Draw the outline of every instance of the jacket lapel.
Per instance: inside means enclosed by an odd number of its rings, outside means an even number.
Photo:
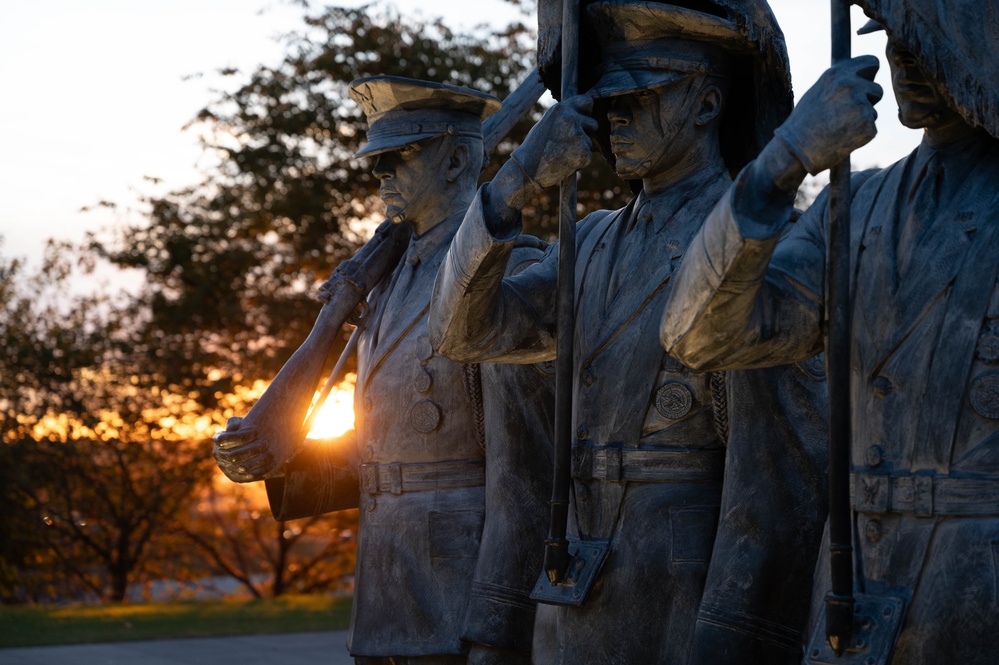
[[[575,310],[575,335],[576,357],[580,358],[589,351],[591,343],[595,342],[604,326],[603,322],[605,315],[603,310],[604,294],[603,286],[607,283],[614,258],[613,238],[616,227],[628,219],[635,207],[636,199],[632,199],[626,207],[602,216],[593,224],[579,244],[575,288],[576,297]]]
[[[855,322],[855,336],[868,344],[854,344],[854,350],[873,349],[876,357],[863,362],[865,366],[874,367],[885,354],[885,350],[897,326],[897,311],[892,307],[896,289],[897,267],[895,238],[898,221],[899,194],[912,161],[911,156],[889,168],[882,177],[871,179],[854,197],[851,209],[853,218],[865,220],[861,225],[853,224],[853,229],[860,234],[856,278],[854,282]],[[890,214],[873,215],[877,211],[891,211]]]
[[[611,345],[617,336],[651,306],[661,313],[669,278],[678,265],[684,251],[711,209],[728,186],[724,179],[720,179],[680,204],[679,209],[659,215],[653,207],[653,221],[655,228],[651,242],[645,243],[627,278],[618,292],[608,299],[606,293],[613,264],[622,269],[622,251],[620,247],[609,248],[610,257],[604,260],[606,267],[599,289],[590,287],[589,300],[602,315],[599,320],[598,342],[588,350],[582,365],[588,365],[599,354]],[[655,325],[650,327],[649,336],[658,340],[658,316]],[[661,349],[657,340],[651,344],[661,356]],[[619,223],[625,223],[631,219],[621,219]],[[632,208],[631,216],[639,212]]]
[[[970,177],[967,182],[945,207],[939,208],[934,220],[915,247],[909,274],[899,275],[897,238],[900,231],[902,200],[907,190],[888,180],[883,188],[893,194],[893,205],[884,207],[879,203],[871,208],[892,211],[888,217],[889,227],[865,248],[858,275],[858,295],[862,303],[863,316],[878,355],[868,367],[878,367],[881,361],[899,347],[939,300],[960,270],[973,241],[974,233],[958,219],[960,211],[967,206],[968,188],[978,180]],[[909,178],[898,178],[903,183]]]
[[[366,356],[372,360],[363,376],[365,382],[375,375],[387,358],[428,314],[433,285],[440,265],[443,261],[453,238],[464,217],[464,213],[455,213],[446,218],[423,235],[414,239],[393,277],[393,282],[380,297],[377,318],[372,324],[370,348]],[[414,271],[407,286],[400,274],[400,270],[409,269]],[[414,261],[414,266],[407,265],[406,261]]]

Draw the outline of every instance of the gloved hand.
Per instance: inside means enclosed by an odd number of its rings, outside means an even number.
[[[521,168],[527,178],[539,190],[557,184],[567,177],[590,163],[595,146],[591,136],[597,129],[598,123],[591,115],[593,104],[592,98],[586,95],[579,95],[552,106],[531,130],[521,145],[511,154],[511,160]]]
[[[852,151],[868,143],[876,134],[875,122],[877,115],[874,106],[883,96],[882,87],[872,80],[880,67],[877,57],[865,55],[838,63],[826,71],[815,84],[806,92],[784,124],[775,131],[776,136],[797,158],[808,172],[814,175],[846,159]]]
[[[252,427],[243,427],[241,417],[230,417],[227,422],[226,429],[215,434],[213,438],[213,455],[224,474],[233,481],[241,483],[251,482],[263,479],[265,472],[273,466],[274,458],[267,443],[257,439],[257,431]]]

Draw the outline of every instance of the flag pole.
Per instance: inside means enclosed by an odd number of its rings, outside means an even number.
[[[566,537],[570,489],[571,461],[573,383],[574,363],[573,358],[575,306],[574,286],[576,255],[576,174],[572,173],[560,185],[557,303],[555,450],[549,533],[545,544],[544,569],[552,585],[564,581],[569,561],[568,545]],[[566,100],[578,94],[578,73],[580,4],[579,0],[563,0],[561,43],[562,53],[561,86],[561,100]]]
[[[830,646],[839,657],[851,643],[854,619],[852,517],[849,488],[852,420],[850,398],[851,355],[850,340],[852,313],[850,293],[850,204],[850,162],[848,157],[831,169],[830,178],[828,269],[826,320],[826,354],[829,397],[829,523],[831,590],[826,597],[826,635]],[[834,65],[851,57],[850,0],[831,0],[832,48],[832,61]]]

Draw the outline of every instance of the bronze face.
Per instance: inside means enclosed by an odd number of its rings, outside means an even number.
[[[405,221],[419,222],[436,208],[445,185],[445,180],[441,175],[441,165],[437,162],[439,157],[437,147],[442,139],[438,139],[407,145],[378,155],[372,170],[373,175],[380,180],[380,196],[386,207],[386,217],[395,221]]]
[[[894,91],[899,110],[898,114],[900,122],[906,127],[915,128],[933,127],[949,109],[946,101],[939,91],[936,84],[925,72],[911,52],[889,40],[885,51],[891,72]]]
[[[626,179],[640,179],[667,170],[685,155],[687,142],[683,140],[683,129],[689,124],[689,95],[691,83],[689,78],[655,89],[637,91],[612,98],[608,115],[611,127],[610,138],[611,150],[615,157],[615,168],[619,176]]]

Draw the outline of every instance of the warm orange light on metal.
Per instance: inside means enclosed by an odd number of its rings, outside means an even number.
[[[354,428],[353,394],[356,374],[348,373],[345,378],[329,395],[318,412],[308,435],[309,439],[326,439],[338,437]]]

